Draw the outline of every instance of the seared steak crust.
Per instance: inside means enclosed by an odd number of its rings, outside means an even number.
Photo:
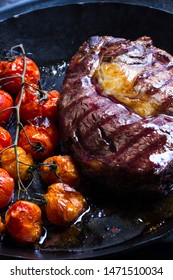
[[[151,39],[147,37],[142,37],[135,41],[130,41],[122,38],[100,37],[95,36],[83,43],[79,50],[72,58],[65,77],[60,103],[59,114],[61,136],[66,150],[72,154],[79,165],[83,174],[92,177],[105,186],[116,192],[124,194],[135,193],[160,193],[166,194],[172,189],[173,169],[172,164],[173,154],[173,59],[171,55],[153,46]],[[120,78],[121,88],[118,82],[113,82],[116,77],[119,72],[125,79],[126,87]],[[108,71],[108,78],[104,79],[104,71]],[[111,75],[115,75],[111,80]]]

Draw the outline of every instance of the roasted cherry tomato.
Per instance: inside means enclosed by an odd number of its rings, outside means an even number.
[[[10,133],[5,129],[2,127],[0,127],[0,152],[5,148],[10,146],[12,143],[12,137]],[[1,153],[0,155],[1,157]]]
[[[27,180],[30,178],[31,174],[29,171],[29,170],[33,165],[33,160],[31,155],[26,153],[22,148],[18,146],[17,148],[13,147],[9,148],[2,152],[1,160],[1,164],[2,168],[6,170],[15,181],[19,180],[18,179],[17,166],[16,154],[17,154],[19,165],[19,171],[20,179],[23,181]],[[16,148],[16,153],[15,151]]]
[[[13,110],[12,109],[11,107],[13,106],[13,100],[9,93],[5,92],[4,90],[0,90],[0,125],[2,126],[6,125],[7,121],[8,122]]]
[[[20,108],[20,115],[21,119],[23,122],[27,122],[29,120],[33,119],[38,116],[43,116],[48,118],[54,122],[56,122],[58,118],[58,103],[60,95],[56,90],[53,90],[49,92],[39,90],[37,87],[31,86],[25,86],[25,91],[24,89],[22,101]],[[15,102],[17,105],[20,98],[20,93],[19,92]]]
[[[9,175],[7,171],[1,168],[0,169],[0,209],[1,209],[7,206],[11,200],[12,196],[13,196],[15,183],[14,184],[14,179]]]
[[[1,215],[0,217],[0,234],[2,234],[5,230],[5,225],[2,221]]]
[[[34,243],[39,240],[42,231],[41,222],[41,209],[35,203],[27,201],[21,200],[20,200],[16,202],[7,210],[5,218],[6,228],[12,238],[21,243]]]
[[[76,220],[81,213],[82,213],[86,206],[86,202],[83,196],[77,191],[73,188],[66,184],[61,183],[57,183],[50,186],[49,185],[48,191],[44,196],[46,200],[45,210],[47,218],[48,219],[50,223],[55,224],[53,225],[65,226],[72,222]]]
[[[52,155],[54,153],[55,149],[58,145],[58,130],[56,126],[46,118],[42,117],[36,117],[29,125],[25,125],[23,128],[20,132],[19,139],[19,143],[18,141],[19,146],[23,148],[26,152],[31,154],[34,160],[41,160],[47,157]]]
[[[18,94],[21,89],[21,77],[17,77],[17,76],[21,76],[24,70],[24,60],[23,56],[19,56],[14,59],[15,60],[10,61],[6,61],[0,62],[0,84],[2,88],[12,95],[14,95]],[[40,73],[38,68],[36,64],[31,59],[27,58],[26,59],[26,69],[25,80],[24,78],[25,83],[34,84],[38,84],[38,83],[40,79]]]
[[[51,184],[60,182],[68,184],[74,186],[78,186],[80,181],[78,172],[76,167],[73,161],[72,157],[71,157],[67,155],[62,155],[64,156],[58,155],[60,156],[53,156],[46,159],[43,163],[40,168],[40,173],[42,178],[45,183],[50,185]]]

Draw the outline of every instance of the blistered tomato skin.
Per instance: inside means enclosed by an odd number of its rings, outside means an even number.
[[[68,184],[74,186],[78,186],[80,182],[78,171],[73,161],[72,157],[71,157],[67,155],[62,155],[64,156],[58,155],[60,156],[53,156],[46,159],[41,166],[40,171],[41,176],[43,180],[46,184],[51,184],[60,182]]]
[[[34,243],[39,240],[42,231],[41,222],[41,209],[35,203],[27,201],[21,200],[20,200],[16,202],[7,210],[5,218],[6,226],[8,232],[12,238],[18,242],[23,243]]]
[[[9,93],[5,92],[4,90],[0,90],[0,124],[1,126],[5,126],[9,120],[13,110],[11,109],[10,109],[13,105],[13,100]],[[6,109],[9,108],[8,110]]]
[[[1,160],[1,164],[2,168],[6,170],[15,181],[16,181],[19,179],[17,174],[16,167],[17,163],[16,158],[15,148],[13,147],[11,147],[2,152]],[[29,179],[31,175],[29,171],[28,173],[30,167],[32,167],[34,163],[31,155],[26,153],[20,146],[16,147],[17,155],[19,163],[19,173],[21,181],[25,181]]]
[[[86,202],[83,196],[77,191],[73,188],[66,184],[61,183],[57,183],[50,186],[49,185],[48,191],[44,196],[46,200],[45,210],[47,218],[51,224],[57,225],[60,226],[66,226],[71,223],[75,221],[84,210],[86,206]]]
[[[58,117],[58,103],[60,96],[59,92],[55,90],[53,90],[49,92],[44,92],[43,90],[43,93],[36,88],[38,87],[26,86],[25,87],[25,88],[20,109],[20,116],[22,121],[26,123],[28,121],[33,119],[38,116],[41,116],[49,118],[53,122],[57,121]],[[20,96],[20,94],[18,94],[18,95],[15,102],[17,106]]]
[[[1,209],[7,206],[11,200],[14,192],[14,185],[15,187],[14,179],[9,175],[7,171],[1,168],[0,169],[0,209]]]
[[[24,57],[20,56],[11,61],[5,61],[0,63],[0,84],[4,90],[5,90],[12,95],[14,95],[18,94],[21,89],[21,76],[23,72],[24,68]],[[38,68],[34,61],[28,58],[26,58],[26,69],[25,80],[24,78],[25,83],[34,84],[38,84],[38,83],[40,79],[40,73]]]
[[[10,133],[4,128],[0,126],[0,152],[5,148],[10,147],[8,146],[12,145],[12,137]],[[1,158],[1,153],[0,156]]]
[[[21,146],[26,152],[27,153],[31,154],[34,160],[41,160],[53,154],[55,150],[58,145],[59,136],[57,127],[51,122],[46,118],[35,118],[29,125],[25,125],[23,128],[20,132],[19,139],[19,146]]]

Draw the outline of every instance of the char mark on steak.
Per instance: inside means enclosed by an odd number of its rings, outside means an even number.
[[[72,58],[65,77],[60,102],[59,113],[60,127],[62,140],[67,151],[72,154],[79,165],[83,174],[96,180],[116,193],[125,194],[135,193],[148,194],[168,194],[172,189],[173,169],[172,165],[173,159],[173,57],[166,52],[154,46],[149,37],[143,37],[133,41],[105,36],[101,37],[96,36],[83,43],[79,50]]]

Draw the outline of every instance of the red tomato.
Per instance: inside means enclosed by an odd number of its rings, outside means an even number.
[[[0,217],[0,234],[2,234],[5,230],[5,225],[2,221],[1,215]]]
[[[0,152],[5,148],[10,146],[11,144],[12,146],[12,138],[11,134],[5,129],[6,128],[0,127]]]
[[[11,96],[6,92],[2,90],[0,90],[0,125],[2,126],[6,125],[7,121],[8,122],[13,110],[11,109],[6,110],[8,109],[6,108],[9,108],[13,106],[13,100]]]
[[[23,97],[20,109],[20,114],[21,120],[24,122],[28,122],[26,121],[31,120],[38,116],[43,116],[48,118],[54,122],[56,122],[58,117],[58,103],[60,96],[59,92],[55,90],[53,90],[49,92],[40,91],[35,87],[29,86],[25,86],[25,91],[24,89]],[[16,99],[16,105],[18,102],[20,97],[20,93],[19,93]]]
[[[1,209],[7,206],[11,200],[12,196],[14,192],[14,185],[15,187],[14,179],[9,175],[7,171],[1,168],[0,169],[0,209]]]
[[[21,78],[15,76],[21,76],[23,72],[24,68],[24,60],[23,56],[20,56],[11,61],[4,61],[0,63],[0,84],[4,90],[5,90],[12,95],[18,94],[21,89]],[[27,58],[26,59],[26,66],[25,83],[35,84],[39,84],[38,83],[40,79],[40,74],[39,70],[37,66],[31,59]]]
[[[20,200],[16,202],[7,210],[5,218],[6,226],[7,230],[12,238],[21,243],[35,243],[40,238],[42,230],[41,227],[41,209],[34,203],[28,201]]]
[[[15,147],[11,147],[2,152],[1,161],[2,168],[6,170],[15,181],[19,180],[17,170]],[[29,168],[33,166],[33,160],[30,154],[28,154],[20,147],[16,147],[17,154],[18,158],[19,166],[19,173],[21,181],[25,181],[29,179],[31,175],[32,174],[28,172]]]
[[[78,217],[82,212],[86,206],[86,202],[83,196],[77,191],[73,188],[66,184],[61,183],[57,183],[50,186],[49,186],[47,194],[45,194],[46,203],[45,208],[46,215],[50,223],[55,224],[53,225],[65,226],[70,223],[76,220]]]
[[[19,139],[19,143],[18,141],[19,146],[23,148],[26,152],[27,153],[31,154],[34,160],[40,160],[52,155],[58,145],[58,130],[56,126],[46,118],[42,117],[36,117],[29,125],[25,125],[23,128],[20,132]]]
[[[51,184],[61,182],[74,186],[78,186],[80,181],[78,172],[76,167],[71,157],[67,155],[62,155],[64,156],[58,155],[60,156],[53,156],[46,159],[41,166],[40,170],[42,178],[45,183],[50,185]]]

